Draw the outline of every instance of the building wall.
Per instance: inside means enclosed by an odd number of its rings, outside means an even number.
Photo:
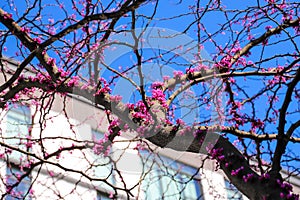
[[[60,104],[63,100],[58,97],[55,101],[54,105],[54,109],[49,111],[46,118],[39,113],[35,115],[34,121],[39,123],[35,123],[32,127],[31,138],[38,140],[42,138],[44,150],[49,154],[56,151],[61,147],[66,147],[76,145],[85,140],[92,141],[92,130],[96,129],[100,132],[105,132],[107,129],[107,123],[104,112],[98,109],[91,108],[88,104],[72,99],[67,99],[74,104],[68,102],[67,107],[67,114],[71,117],[67,118],[62,113],[62,108]],[[52,164],[44,164],[42,168],[36,168],[31,175],[32,186],[31,191],[34,191],[33,199],[57,199],[58,197],[64,199],[92,199],[96,198],[96,189],[108,193],[113,189],[98,182],[91,182],[81,174],[68,172]],[[142,186],[136,186],[139,182],[142,183],[143,172],[152,173],[147,166],[159,161],[152,159],[146,165],[136,148],[137,143],[128,138],[129,132],[123,137],[118,137],[112,148],[110,157],[114,162],[125,183],[127,188],[136,187],[132,190],[132,194],[139,199],[149,199],[149,191]],[[76,170],[81,171],[86,175],[96,178],[101,178],[105,179],[110,175],[112,165],[108,162],[100,154],[97,163],[101,163],[103,159],[104,166],[89,169],[90,165],[96,158],[91,148],[86,150],[75,150],[63,153],[55,157],[48,160],[68,170]],[[224,195],[225,191],[222,184],[225,178],[219,173],[210,171],[210,174],[205,170],[199,175],[201,192],[205,191],[204,195],[205,199],[209,199],[216,194],[209,191],[207,187],[213,188],[218,192],[220,197],[220,191],[224,190],[221,194]],[[188,156],[194,156],[193,160],[200,160],[199,156],[192,154],[175,152],[169,149],[164,150],[158,148],[155,150],[161,156],[159,159],[168,159],[169,157],[177,163],[184,163],[194,167],[198,165],[196,162],[188,163]],[[152,188],[157,188],[156,198],[163,193],[173,195],[168,198],[172,199],[176,193],[172,194],[170,189],[166,189],[164,185],[160,185],[165,190],[160,190],[154,181]],[[124,184],[117,174],[108,178],[116,187],[124,188]],[[43,157],[43,152],[41,148],[41,143],[35,143],[30,150],[33,154]],[[165,181],[157,180],[165,184],[174,185],[171,187],[176,187],[180,183],[172,184],[169,176],[165,175],[161,175]],[[19,164],[20,155],[16,155],[12,154],[9,159],[11,163]],[[7,116],[3,115],[1,126],[4,134],[7,128],[5,121]],[[2,160],[1,171],[3,180],[6,172],[6,163]],[[156,170],[165,170],[168,166],[158,167]],[[35,109],[32,105],[30,113],[35,113]],[[145,149],[144,151],[146,156],[151,154]],[[208,177],[209,181],[205,181],[202,177]],[[0,184],[3,191],[5,189],[4,184]],[[125,195],[125,192],[120,192],[120,196]]]
[[[114,191],[101,181],[90,181],[87,177],[102,179],[119,188],[131,188],[135,187],[132,191],[131,199],[151,199],[160,198],[163,193],[173,195],[164,199],[171,199],[184,195],[185,199],[194,199],[187,195],[199,192],[190,184],[197,184],[191,180],[187,182],[187,177],[193,176],[198,181],[201,195],[199,199],[228,199],[225,184],[224,174],[216,170],[217,166],[214,161],[207,160],[203,163],[205,156],[186,152],[177,152],[170,149],[161,149],[149,144],[149,148],[154,152],[153,156],[146,147],[142,152],[136,150],[135,132],[125,132],[116,139],[109,154],[110,160],[102,155],[94,155],[92,146],[85,150],[75,150],[63,153],[45,161],[42,167],[36,167],[31,174],[31,179],[33,195],[31,199],[68,199],[72,200],[81,199],[97,199],[97,190],[107,194]],[[80,145],[85,145],[84,141],[93,141],[93,132],[97,131],[101,134],[107,132],[108,124],[104,111],[77,97],[56,95],[51,110],[37,111],[35,106],[30,106],[31,114],[35,113],[34,123],[32,127],[31,138],[39,141],[30,148],[31,153],[40,157],[44,157],[44,152],[50,154],[62,147],[68,147]],[[1,177],[0,188],[2,194],[6,191],[7,167],[8,163],[14,164],[17,168],[21,158],[19,153],[7,154],[3,145],[0,149],[0,154],[10,156],[1,156],[0,163],[0,173]],[[9,126],[7,122],[7,111],[3,110],[0,114],[2,138],[5,137]],[[290,178],[295,184],[295,192],[299,191],[299,177]],[[119,199],[127,198],[125,192],[119,191]],[[111,174],[112,167],[118,168],[118,173]],[[73,169],[83,172],[81,174],[72,172]],[[23,145],[16,145],[16,147],[25,150]],[[203,165],[202,169],[196,174],[197,168]],[[91,163],[99,166],[90,168]],[[26,159],[38,160],[32,156]],[[172,194],[176,189],[180,192]],[[4,144],[7,140],[0,140]],[[180,180],[185,182],[180,185]],[[185,190],[182,185],[187,185]],[[52,164],[46,163],[51,160]],[[173,178],[177,183],[172,182]]]

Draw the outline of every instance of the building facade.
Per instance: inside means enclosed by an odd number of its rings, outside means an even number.
[[[86,199],[180,199],[199,199],[203,200],[218,199],[228,200],[247,199],[228,181],[215,162],[202,155],[185,152],[177,152],[170,149],[161,149],[141,140],[134,133],[127,131],[123,132],[108,149],[103,150],[102,142],[107,136],[108,124],[107,115],[103,109],[96,107],[90,102],[76,96],[55,94],[46,98],[38,92],[35,99],[30,100],[31,104],[25,104],[13,102],[1,112],[0,171],[1,180],[0,189],[3,199],[65,199],[69,200]],[[286,177],[293,186],[296,193],[300,191],[300,177]]]

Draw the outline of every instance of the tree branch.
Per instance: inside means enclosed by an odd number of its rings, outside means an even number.
[[[288,135],[285,135],[286,116],[288,107],[289,107],[294,89],[300,80],[300,67],[297,71],[295,78],[288,84],[288,86],[283,103],[281,107],[280,112],[278,126],[278,138],[276,147],[273,159],[272,168],[272,172],[273,170],[274,174],[278,174],[281,169],[280,161],[283,154],[284,153],[289,140],[285,137],[290,137],[289,135],[291,135],[294,128],[294,126],[297,126],[297,122],[296,125],[295,125],[290,126],[292,127],[288,130]]]

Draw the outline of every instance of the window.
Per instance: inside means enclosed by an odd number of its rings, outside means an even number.
[[[29,190],[30,190],[31,181],[28,175],[21,179],[21,182],[19,182],[20,177],[23,177],[21,176],[27,172],[23,172],[16,167],[7,167],[7,176],[6,183],[7,191],[9,191],[9,195],[6,196],[6,200],[25,199],[29,200],[31,199]],[[18,184],[14,187],[12,187],[16,184]]]
[[[107,194],[103,193],[99,191],[97,191],[97,196],[96,200],[110,200],[110,199]]]
[[[145,198],[148,199],[193,199],[197,199],[202,200],[203,198],[201,188],[200,178],[196,169],[192,167],[182,164],[184,163],[177,162],[166,157],[160,156],[158,160],[154,158],[150,159],[146,152],[144,159],[146,160],[144,164],[144,171],[147,173],[144,180],[142,182],[142,187],[145,192]]]
[[[200,180],[194,180],[196,179],[191,180],[191,176],[189,175],[181,174],[180,176],[182,183],[183,191],[182,189],[184,198],[182,199],[191,199],[189,200],[196,199],[201,200],[204,198],[200,195],[202,194],[201,189],[201,185]]]
[[[227,199],[230,200],[243,200],[243,197],[240,191],[232,184],[227,180],[225,180],[225,187],[227,194]]]
[[[161,188],[162,190],[162,185],[161,178],[160,174],[157,168],[157,167],[154,166],[152,169],[146,169],[149,170],[148,174],[147,174],[142,182],[142,187],[145,191],[145,198],[146,200],[157,199],[161,199],[162,193]]]
[[[7,121],[5,143],[23,150],[27,150],[26,144],[28,135],[29,135],[29,128],[31,124],[31,120],[30,109],[28,106],[16,105],[17,106],[12,106],[7,113]],[[10,157],[16,159],[14,160],[19,160],[22,154],[20,152],[14,151],[13,151],[10,156]]]
[[[167,176],[164,175],[161,179],[163,191],[162,195],[165,196],[165,199],[173,199],[174,195],[179,197],[179,195],[181,199],[202,199],[201,194],[201,184],[199,180],[198,182],[199,178],[200,178],[196,169],[179,162],[165,158],[163,158],[166,164],[165,168],[167,172]],[[177,191],[178,195],[177,193],[173,191]]]
[[[94,146],[92,150],[92,162],[93,168],[92,166],[93,174],[96,178],[108,179],[106,180],[114,185],[115,181],[114,175],[112,172],[113,165],[112,164],[110,158],[104,155],[102,143],[100,142],[104,137],[104,133],[94,129],[92,131],[92,139],[94,143]],[[108,186],[108,185],[103,183],[99,183],[98,187],[106,190],[110,190],[113,189]],[[96,197],[99,199],[105,199],[106,196],[101,193],[102,194],[101,198]]]
[[[104,138],[104,133],[101,132],[97,130],[93,129],[92,130],[92,137],[93,141],[98,141]]]
[[[111,172],[111,165],[110,160],[109,158],[104,156],[103,151],[103,147],[101,143],[98,142],[104,137],[104,135],[103,133],[96,130],[92,130],[92,137],[94,142],[95,142],[94,146],[92,150],[93,161],[94,175],[98,178],[106,178]]]

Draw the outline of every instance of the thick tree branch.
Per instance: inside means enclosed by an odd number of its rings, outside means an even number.
[[[295,88],[298,83],[299,83],[300,79],[300,67],[297,71],[295,78],[288,84],[288,86],[283,103],[281,107],[280,112],[278,126],[278,138],[276,147],[273,160],[272,166],[272,170],[274,174],[278,174],[281,169],[280,161],[283,154],[289,141],[287,138],[288,137],[293,133],[291,132],[294,128],[294,126],[297,126],[297,123],[290,128],[288,132],[289,135],[285,135],[286,116],[288,108],[292,99],[292,95]]]
[[[50,58],[44,51],[42,54],[43,48],[40,48],[38,43],[31,38],[28,33],[24,32],[24,31],[20,25],[15,21],[4,11],[0,8],[0,22],[6,26],[9,30],[12,33],[21,41],[24,46],[30,50],[32,55],[35,50],[38,49],[38,51],[36,55],[39,60],[41,63],[45,68],[51,77],[53,81],[56,81],[57,77],[56,76],[58,69],[54,62],[50,62]]]

